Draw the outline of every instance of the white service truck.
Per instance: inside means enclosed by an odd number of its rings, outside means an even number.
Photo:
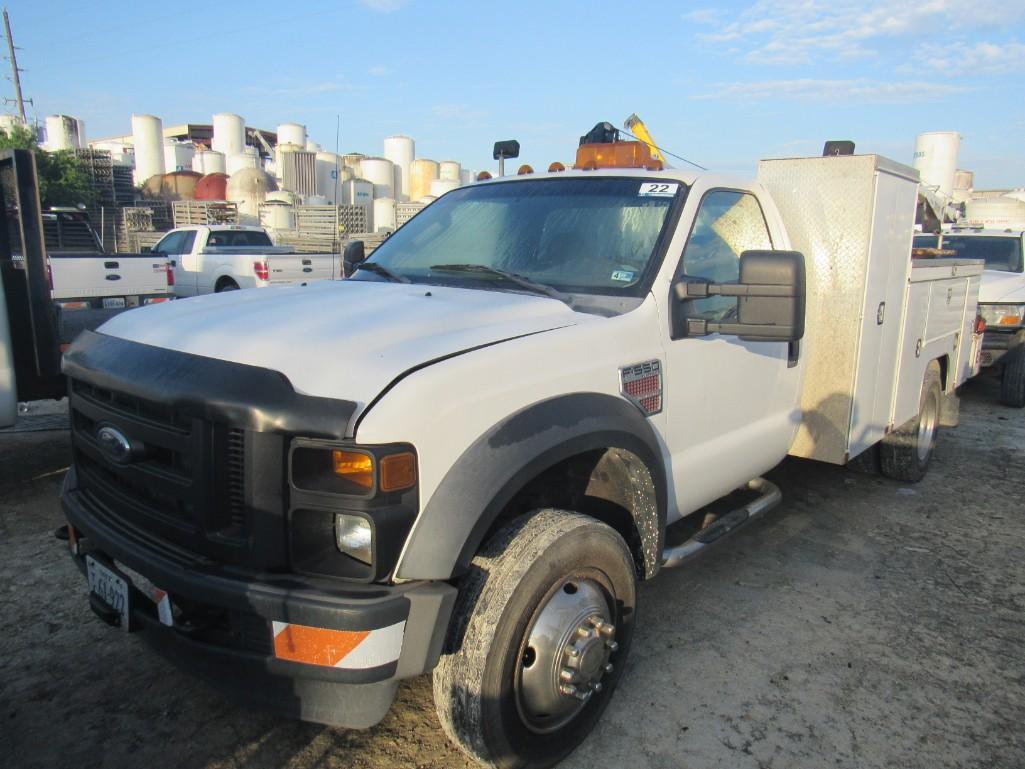
[[[939,234],[921,234],[914,237],[915,248],[937,248],[952,252],[956,257],[984,261],[985,265],[979,296],[979,312],[986,325],[982,349],[981,365],[986,372],[1001,377],[1000,401],[1005,405],[1018,408],[1025,407],[1025,271],[1025,259],[1025,232],[1019,224],[1018,228],[986,229],[979,227],[954,227]]]
[[[905,482],[923,477],[947,406],[973,369],[974,320],[982,263],[955,259],[911,260],[918,172],[875,155],[763,161],[756,180],[678,170],[615,168],[502,178],[454,190],[427,207],[362,262],[356,245],[346,257],[359,268],[348,280],[207,297],[134,311],[79,339],[64,358],[71,387],[73,462],[62,491],[73,557],[87,576],[91,608],[108,623],[141,634],[169,657],[284,713],[323,723],[366,728],[386,715],[400,680],[433,671],[435,702],[444,730],[468,755],[490,766],[549,766],[568,754],[594,727],[617,684],[631,686],[626,658],[638,621],[636,583],[687,561],[780,503],[780,490],[761,476],[790,454],[840,464],[877,446],[882,471]],[[733,493],[736,504],[717,518],[702,508]]]
[[[175,291],[179,297],[184,297],[249,288],[342,278],[341,256],[329,253],[299,253],[290,247],[274,245],[266,231],[262,227],[241,225],[183,226],[168,232],[151,250],[170,258],[174,274]]]

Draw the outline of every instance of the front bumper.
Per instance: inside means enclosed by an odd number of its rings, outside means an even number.
[[[299,719],[352,728],[366,728],[379,722],[390,708],[398,681],[431,670],[437,662],[457,590],[444,582],[421,582],[394,586],[341,584],[332,580],[302,577],[291,574],[259,574],[224,566],[173,548],[156,548],[129,528],[117,527],[109,511],[96,509],[91,499],[77,489],[74,467],[65,479],[61,506],[76,534],[75,559],[84,571],[86,554],[127,573],[131,595],[130,629],[142,630],[145,639],[173,662],[244,697],[246,701]],[[143,581],[167,593],[174,610],[172,625],[162,624],[157,606]]]
[[[998,330],[988,326],[984,334],[981,361],[981,367],[988,368],[997,365],[1012,350],[1016,349],[1020,335],[1019,329],[1015,328],[1004,330]]]

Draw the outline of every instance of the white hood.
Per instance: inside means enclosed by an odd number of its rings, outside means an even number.
[[[559,300],[514,293],[434,286],[362,281],[324,281],[302,286],[297,285],[228,292],[153,305],[116,316],[98,329],[101,333],[159,347],[271,369],[283,373],[299,393],[352,400],[365,406],[399,375],[422,364],[472,348],[577,323],[580,316]]]
[[[984,270],[979,299],[979,304],[1002,303],[1025,303],[1025,274],[990,270]]]

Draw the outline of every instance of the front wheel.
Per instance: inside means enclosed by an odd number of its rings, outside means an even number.
[[[1015,408],[1025,407],[1025,332],[1018,332],[1011,347],[1006,356],[1001,378],[1001,385],[1000,402],[1004,405]]]
[[[434,699],[441,723],[448,736],[474,760],[492,767],[548,767],[565,757],[586,737],[600,717],[622,673],[633,630],[636,582],[634,562],[625,541],[615,530],[591,517],[548,508],[517,519],[499,531],[474,561],[460,593],[443,654],[434,674]]]
[[[919,412],[917,416],[889,434],[880,443],[880,463],[883,474],[893,479],[910,482],[918,482],[924,477],[933,454],[937,440],[942,400],[941,370],[937,362],[932,360],[927,367],[921,391]]]

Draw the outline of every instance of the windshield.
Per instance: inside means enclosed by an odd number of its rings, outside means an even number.
[[[640,296],[646,290],[645,279],[656,267],[653,258],[673,202],[686,187],[679,183],[656,183],[640,178],[595,177],[532,180],[469,186],[446,194],[393,234],[373,254],[372,261],[413,282],[430,282],[521,291],[525,287],[503,279],[493,271],[504,271],[561,292],[621,296]],[[361,270],[354,278],[382,280]],[[450,269],[455,265],[476,265],[483,269]]]
[[[1023,272],[1021,237],[943,235],[942,248],[956,251],[958,257],[972,259],[984,259],[986,269],[1010,272]]]

